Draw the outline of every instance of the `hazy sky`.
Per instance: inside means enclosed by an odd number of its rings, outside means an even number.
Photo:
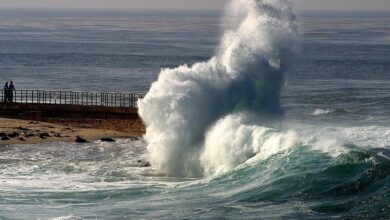
[[[117,8],[124,9],[128,8],[133,9],[217,9],[222,8],[224,4],[227,0],[0,0],[0,7],[25,8],[32,8],[30,7],[39,8]],[[292,0],[296,3],[296,8],[300,10],[378,10],[390,10],[390,0]]]

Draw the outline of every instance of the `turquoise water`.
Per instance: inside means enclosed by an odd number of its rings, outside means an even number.
[[[97,142],[88,145],[62,144],[57,143],[29,146],[11,146],[1,151],[1,210],[0,214],[3,219],[48,219],[63,217],[58,219],[126,219],[130,218],[147,219],[157,218],[170,219],[174,218],[181,219],[191,218],[200,219],[231,218],[235,219],[282,218],[294,219],[309,218],[323,219],[336,218],[375,218],[386,219],[389,215],[389,185],[390,167],[389,158],[377,151],[363,150],[355,146],[347,146],[348,151],[334,158],[323,152],[311,149],[307,146],[301,146],[277,154],[263,161],[244,165],[229,172],[202,179],[171,178],[161,176],[149,168],[138,168],[137,160],[144,149],[144,144],[140,141],[131,142],[124,140],[114,144],[104,144]]]
[[[284,114],[277,122],[273,121],[266,125],[282,131],[294,130],[294,144],[287,146],[281,141],[278,149],[263,157],[254,157],[229,169],[199,178],[167,176],[152,168],[140,168],[137,161],[144,158],[147,144],[143,141],[121,140],[115,143],[102,143],[98,141],[88,144],[59,143],[1,146],[0,151],[0,219],[232,219],[390,219],[390,71],[390,58],[389,18],[383,15],[316,16],[311,14],[298,16],[301,47],[286,75],[281,100]],[[171,68],[186,63],[190,64],[207,60],[213,55],[221,34],[219,14],[213,12],[181,13],[120,12],[29,12],[0,10],[0,79],[4,81],[13,79],[19,89],[64,89],[94,91],[148,91],[152,82],[156,80],[161,68]]]

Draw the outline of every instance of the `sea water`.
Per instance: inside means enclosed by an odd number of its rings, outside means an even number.
[[[198,136],[202,143],[198,164],[190,166],[181,162],[178,166],[196,167],[197,173],[164,169],[159,165],[171,165],[183,159],[161,156],[174,161],[155,161],[156,166],[149,168],[139,168],[138,159],[149,159],[150,149],[145,140],[119,140],[115,143],[104,143],[97,141],[83,145],[68,143],[50,143],[35,145],[13,145],[0,147],[0,219],[226,219],[294,219],[371,218],[386,219],[390,217],[390,71],[390,17],[385,13],[318,13],[298,13],[296,47],[284,74],[278,117],[270,121],[255,117],[255,123],[241,118],[239,109],[229,116],[213,117],[213,122]],[[131,92],[147,93],[163,68],[172,69],[183,64],[206,62],[218,52],[226,25],[219,12],[162,12],[5,10],[0,11],[0,77],[1,81],[14,80],[18,89],[38,89]]]

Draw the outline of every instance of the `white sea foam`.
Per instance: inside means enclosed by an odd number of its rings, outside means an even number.
[[[314,116],[324,115],[334,112],[334,110],[328,109],[317,109],[311,114]]]
[[[328,135],[332,139],[337,139],[345,143],[351,143],[358,146],[369,149],[374,148],[383,148],[390,149],[390,127],[388,126],[371,125],[371,126],[353,126],[348,127],[342,126],[338,126],[326,127],[322,128]]]
[[[279,99],[280,89],[283,83],[283,74],[293,53],[297,35],[295,17],[287,0],[232,0],[227,8],[225,18],[226,28],[216,55],[207,62],[197,63],[190,67],[186,65],[173,69],[164,69],[144,99],[139,102],[139,112],[147,127],[145,138],[148,143],[148,149],[150,160],[154,168],[168,175],[177,176],[199,176],[221,166],[231,167],[243,161],[259,151],[263,142],[271,142],[274,137],[276,142],[282,138],[278,135],[272,136],[262,142],[261,135],[266,134],[272,130],[249,123],[241,126],[241,117],[245,118],[246,112],[255,112],[259,115],[263,115],[280,112]],[[235,141],[246,143],[252,141],[253,146],[247,147],[222,144]],[[242,139],[236,137],[238,127],[242,127],[242,135],[249,133],[255,136]],[[226,152],[225,159],[219,159],[207,153],[214,154],[219,151]],[[223,133],[220,127],[226,128]],[[220,134],[227,132],[228,136]],[[260,141],[257,147],[255,141]],[[208,161],[214,161],[211,165]]]
[[[390,126],[385,126],[373,125],[365,126],[361,125],[357,126],[336,124],[326,125],[306,124],[294,122],[285,119],[282,127],[286,130],[296,130],[299,134],[300,142],[305,145],[311,146],[311,149],[323,151],[331,156],[335,157],[349,150],[342,146],[354,145],[364,149],[370,149],[381,148],[390,149]]]
[[[203,151],[201,157],[201,163],[206,175],[210,175],[216,173],[229,170],[239,165],[244,163],[250,159],[255,160],[264,159],[281,151],[298,145],[300,141],[298,134],[292,130],[284,132],[277,131],[277,130],[261,126],[255,125],[251,122],[251,118],[244,114],[233,114],[219,120],[211,129],[207,134]]]
[[[62,217],[58,217],[51,219],[54,220],[82,220],[82,219],[81,217],[73,216],[60,216]]]

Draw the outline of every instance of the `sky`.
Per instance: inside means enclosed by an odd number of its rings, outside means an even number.
[[[0,8],[82,8],[90,9],[94,8],[129,9],[208,9],[214,10],[223,8],[223,6],[227,0],[0,0]],[[365,11],[372,11],[379,10],[383,11],[390,10],[390,0],[293,0],[295,7],[299,10],[332,10]]]

